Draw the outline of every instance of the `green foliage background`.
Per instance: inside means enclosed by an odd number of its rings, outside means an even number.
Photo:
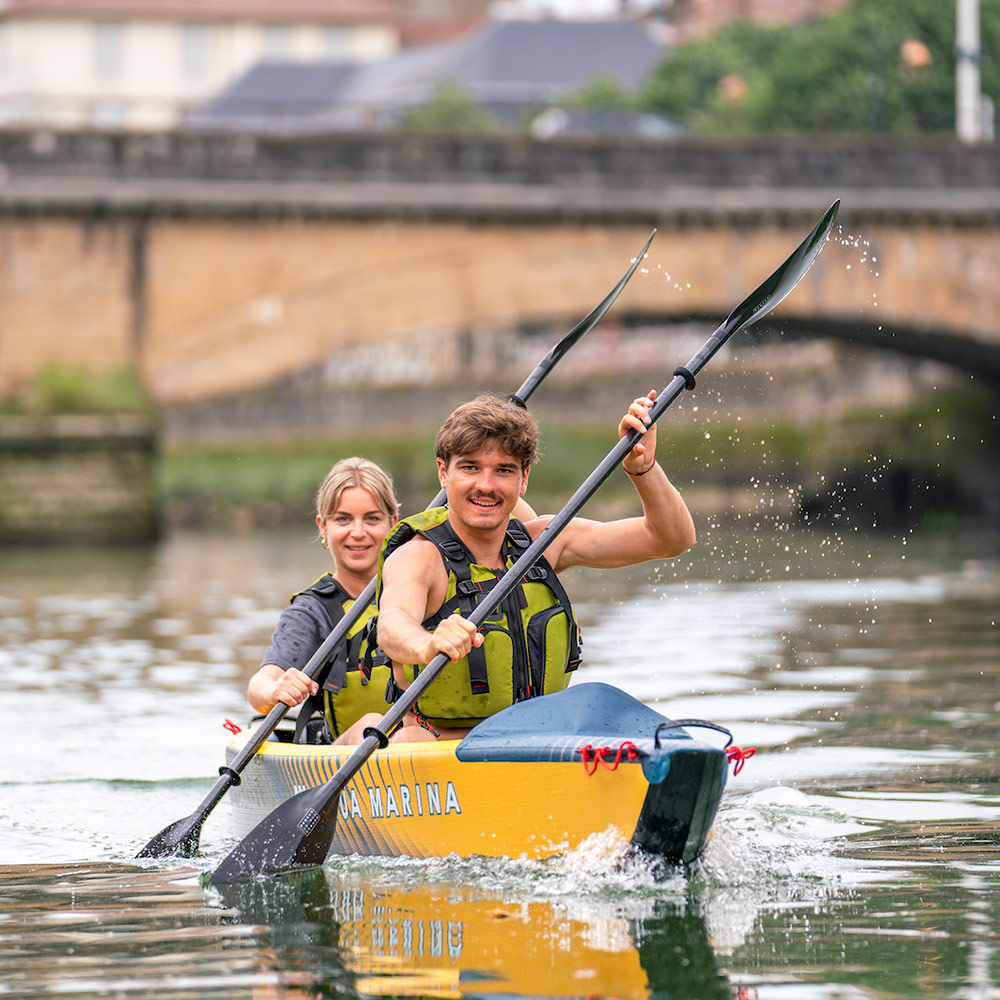
[[[645,109],[669,115],[696,131],[713,134],[794,131],[883,131],[905,133],[953,131],[955,118],[956,8],[954,0],[858,0],[829,19],[802,26],[766,30],[743,22],[726,28],[709,39],[674,49],[644,83],[640,102]],[[990,97],[1000,92],[1000,0],[980,0],[981,78],[983,92]],[[924,67],[905,66],[900,54],[901,45],[911,38],[923,43],[931,51],[932,63]],[[719,87],[720,79],[732,73],[747,84],[746,96],[740,101],[726,100]]]
[[[22,391],[0,399],[0,414],[21,414],[44,415],[74,413],[152,413],[154,408],[145,393],[136,373],[127,367],[113,367],[98,371],[53,362],[44,365]]]
[[[447,81],[439,86],[428,103],[412,110],[401,119],[400,126],[403,130],[426,131],[439,131],[465,133],[483,133],[497,131],[500,125],[491,113],[477,104],[462,85],[455,81]]]

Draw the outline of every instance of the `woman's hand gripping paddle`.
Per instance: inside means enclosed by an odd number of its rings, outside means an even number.
[[[136,857],[192,856],[198,849],[201,827],[212,810],[232,785],[239,784],[241,773],[289,710],[289,705],[279,702],[269,712],[230,764],[219,768],[220,778],[194,813],[167,826],[148,842]],[[654,230],[623,276],[604,299],[546,354],[513,397],[523,405],[562,357],[600,321],[624,288],[644,257],[655,234]],[[330,655],[338,646],[375,596],[375,584],[373,580],[359,596],[353,605],[304,666],[302,671],[311,678],[318,678]],[[442,490],[430,506],[439,506],[446,500]]]
[[[210,879],[213,885],[224,885],[243,879],[280,874],[296,866],[322,863],[329,853],[337,818],[339,794],[378,747],[387,745],[387,738],[449,660],[440,653],[422,670],[382,719],[381,729],[372,730],[328,782],[292,796],[266,816],[223,861]],[[830,234],[839,206],[835,201],[795,252],[760,286],[738,305],[686,366],[676,368],[672,381],[660,392],[649,412],[651,426],[684,390],[694,388],[695,376],[728,339],[757,319],[762,318],[787,296],[809,269]],[[491,590],[490,599],[479,604],[468,619],[477,626],[483,623],[609,476],[637,442],[640,434],[634,429],[623,436],[572,497]]]

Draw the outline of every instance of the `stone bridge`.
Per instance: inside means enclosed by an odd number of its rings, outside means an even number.
[[[157,401],[170,406],[252,391],[314,373],[379,382],[451,378],[495,361],[497,337],[553,324],[564,328],[589,311],[617,279],[654,227],[659,234],[612,315],[638,322],[701,321],[714,326],[789,254],[835,197],[842,200],[840,225],[807,278],[767,322],[791,333],[838,338],[944,362],[977,379],[1000,386],[1000,161],[992,147],[965,148],[946,138],[929,140],[797,138],[649,143],[580,140],[544,143],[517,137],[451,138],[400,134],[272,138],[237,136],[1,133],[0,190],[4,208],[0,246],[0,397],[22,388],[48,361],[94,369],[134,366]]]

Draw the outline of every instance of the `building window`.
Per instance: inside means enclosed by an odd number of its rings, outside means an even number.
[[[116,100],[100,100],[94,103],[92,111],[92,119],[95,127],[103,129],[120,129],[126,127],[128,116],[128,109],[124,102]]]
[[[351,53],[351,33],[343,28],[332,26],[325,30],[324,57],[330,60],[347,60]]]
[[[121,72],[123,61],[123,28],[120,23],[112,22],[100,22],[95,25],[95,70],[97,75],[102,78],[108,78],[116,76]]]
[[[266,59],[277,60],[287,59],[291,53],[291,38],[289,29],[282,25],[272,25],[265,28],[263,54]]]
[[[182,65],[184,75],[190,79],[200,79],[209,72],[211,53],[211,28],[207,25],[188,24],[182,27]]]

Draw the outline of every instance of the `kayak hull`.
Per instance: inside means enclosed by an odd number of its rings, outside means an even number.
[[[550,698],[572,706],[587,701],[604,706],[611,691],[617,701],[628,696],[604,685],[586,684],[521,705],[533,705],[529,714],[516,705],[484,723],[463,740],[390,745],[373,753],[340,795],[331,853],[414,857],[469,856],[545,858],[573,850],[595,835],[612,834],[673,863],[690,863],[703,849],[724,787],[728,761],[723,751],[694,739],[677,727],[654,736],[655,722],[665,718],[629,698],[630,708],[638,707],[646,733],[615,731],[637,725],[632,718],[617,726],[612,712],[610,731],[554,734],[543,724]],[[302,745],[273,741],[266,743],[243,771],[241,783],[230,791],[236,833],[242,837],[288,797],[329,780],[355,748]],[[227,750],[231,761],[248,735],[238,733]],[[571,719],[570,728],[593,731],[594,725]],[[517,730],[526,714],[531,716],[526,730]]]

